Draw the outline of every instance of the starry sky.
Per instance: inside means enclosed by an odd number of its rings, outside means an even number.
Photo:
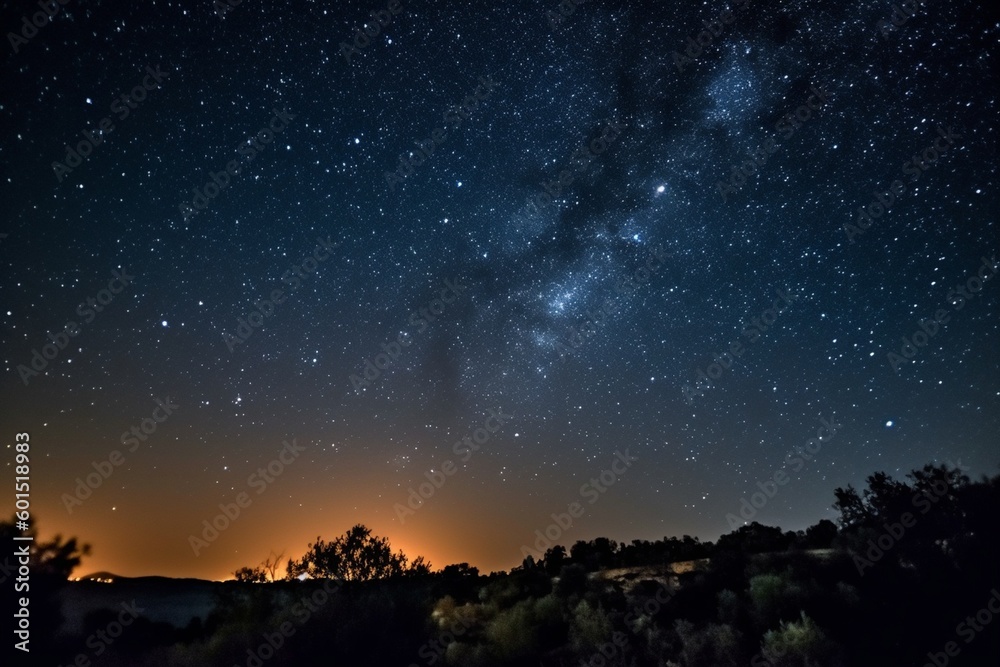
[[[13,482],[14,433],[31,434],[32,514],[44,534],[77,535],[95,547],[81,570],[221,578],[278,550],[297,557],[318,534],[330,540],[359,522],[436,567],[466,561],[487,572],[521,564],[523,549],[574,501],[586,508],[558,542],[605,536],[624,541],[688,534],[712,540],[731,529],[727,517],[779,470],[790,478],[754,517],[793,530],[833,517],[833,490],[881,469],[898,476],[929,461],[960,463],[973,476],[996,472],[1000,427],[998,231],[998,15],[986,2],[931,2],[894,26],[891,2],[585,2],[563,17],[555,0],[491,3],[402,0],[395,2],[110,3],[72,0],[39,29],[23,28],[36,4],[5,5],[0,115],[2,416],[7,476]],[[228,527],[197,550],[190,539],[243,492],[250,501]],[[816,436],[823,419],[837,426],[808,460],[793,453]],[[445,480],[413,512],[400,510],[427,479]],[[109,472],[96,488],[76,488],[100,468]],[[611,474],[617,451],[635,460]]]

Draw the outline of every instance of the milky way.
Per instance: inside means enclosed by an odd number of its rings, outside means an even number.
[[[626,447],[637,462],[572,526],[563,543],[604,535],[622,540],[689,534],[712,540],[729,529],[726,518],[829,419],[840,425],[757,518],[793,530],[832,516],[833,490],[881,469],[898,476],[929,461],[959,461],[975,475],[996,470],[1000,403],[997,256],[997,15],[973,3],[928,3],[907,18],[883,2],[580,3],[516,2],[239,3],[69,3],[34,32],[22,26],[32,7],[2,10],[7,41],[1,94],[3,171],[3,433],[32,433],[36,510],[42,529],[78,534],[95,544],[94,566],[114,571],[216,577],[283,547],[295,553],[318,534],[331,537],[359,521],[439,565],[466,560],[489,570],[519,564],[522,545]],[[187,540],[294,438],[305,449],[210,548],[196,556]],[[80,505],[67,507],[66,495],[116,448],[125,461]],[[457,469],[412,516],[394,510],[448,461]],[[466,461],[455,448],[485,424],[493,409],[510,415]],[[167,397],[179,406],[162,422],[147,419]],[[131,452],[122,442],[133,426],[144,436]],[[135,277],[112,294],[114,271]]]

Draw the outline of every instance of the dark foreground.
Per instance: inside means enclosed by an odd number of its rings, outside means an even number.
[[[927,467],[903,483],[873,474],[864,493],[837,489],[840,528],[827,520],[796,534],[752,522],[710,544],[689,537],[619,544],[604,538],[549,549],[539,561],[529,558],[514,571],[483,576],[465,564],[448,566],[443,571],[369,581],[308,580],[259,583],[149,579],[60,583],[36,607],[31,659],[14,664],[146,667],[184,665],[267,667],[320,665],[410,667],[416,665],[653,667],[927,665],[1000,665],[1000,542],[995,535],[1000,499],[1000,477],[972,483],[957,471]]]

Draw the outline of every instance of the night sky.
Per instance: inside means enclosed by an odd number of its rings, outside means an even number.
[[[929,2],[893,27],[891,2],[584,2],[562,18],[557,1],[465,2],[198,2],[99,3],[69,0],[48,23],[24,29],[37,4],[5,5],[0,134],[2,415],[8,481],[14,482],[14,433],[32,436],[32,512],[43,534],[77,535],[95,548],[79,571],[221,578],[278,550],[297,557],[318,534],[330,540],[359,522],[437,568],[464,560],[486,572],[520,565],[523,549],[575,501],[585,509],[555,540],[566,545],[600,536],[627,541],[687,534],[713,540],[732,529],[728,517],[781,470],[788,478],[753,519],[792,530],[832,517],[833,490],[882,469],[898,477],[930,461],[961,463],[972,477],[997,472],[1000,423],[998,160],[998,16],[985,2]],[[226,529],[197,548],[190,538],[239,497],[248,502]],[[434,492],[412,513],[405,505],[422,484]]]

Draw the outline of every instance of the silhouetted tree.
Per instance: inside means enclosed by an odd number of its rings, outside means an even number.
[[[849,484],[846,489],[838,487],[834,492],[836,500],[833,507],[841,513],[839,521],[843,529],[885,521],[896,520],[901,513],[907,510],[913,490],[906,484],[895,480],[884,472],[878,471],[866,478],[867,487],[861,495]]]
[[[479,573],[479,569],[471,566],[466,562],[456,564],[452,564],[444,567],[440,574],[446,577],[462,577],[466,576],[471,577],[478,577]]]
[[[270,581],[276,581],[276,575],[281,561],[284,557],[284,552],[276,555],[273,550],[269,555],[260,565],[253,567],[243,567],[237,570],[233,574],[237,581],[252,583],[264,583]]]
[[[556,576],[560,571],[567,557],[566,549],[561,545],[555,545],[547,550],[543,557],[544,568],[550,576]]]
[[[720,550],[736,550],[745,553],[763,553],[786,550],[794,537],[794,533],[783,533],[779,527],[765,526],[755,521],[748,525],[742,526],[734,531],[719,538],[717,545]]]
[[[288,579],[307,573],[311,578],[326,578],[350,581],[363,581],[410,574],[430,573],[430,565],[420,556],[409,569],[407,565],[408,558],[401,551],[393,554],[387,538],[374,536],[369,528],[359,524],[331,542],[327,542],[318,537],[315,542],[309,544],[307,552],[297,561],[290,559],[286,567]]]
[[[830,548],[838,533],[836,525],[828,519],[824,519],[806,529],[804,539],[805,547],[812,549],[821,549]]]
[[[60,660],[56,655],[56,636],[63,619],[59,594],[67,585],[67,581],[73,572],[81,563],[83,557],[90,554],[90,544],[80,544],[76,537],[64,541],[61,535],[56,535],[51,541],[43,542],[38,540],[37,525],[32,525],[27,531],[16,528],[16,515],[12,515],[11,521],[0,521],[0,542],[6,547],[0,563],[0,580],[6,593],[3,597],[5,618],[10,619],[19,608],[19,598],[30,590],[30,602],[29,611],[31,619],[43,619],[45,622],[31,624],[30,648],[31,664],[59,664]],[[15,580],[19,575],[19,556],[12,553],[26,546],[29,554],[30,581],[20,583],[31,586],[15,593]],[[34,537],[33,541],[14,541],[13,537]]]
[[[431,564],[425,560],[423,556],[418,556],[404,569],[403,574],[406,576],[418,576],[429,575],[431,572]]]
[[[65,581],[80,564],[83,557],[90,554],[91,548],[89,544],[80,544],[75,537],[65,541],[58,533],[51,541],[45,542],[38,541],[34,527],[25,532],[15,528],[16,517],[12,517],[11,521],[0,521],[0,540],[3,544],[12,545],[14,536],[33,536],[35,541],[27,542],[31,556],[32,577],[49,578],[59,581]]]
[[[900,513],[905,510],[911,494],[911,488],[906,484],[895,480],[889,475],[881,471],[875,473],[867,478],[868,487],[864,492],[865,503],[869,510],[871,517],[876,520],[888,520],[897,518]]]
[[[523,559],[522,564],[518,567],[512,568],[512,572],[525,571],[532,571],[541,567],[543,565],[541,560],[537,561],[529,554]]]
[[[849,483],[846,488],[838,487],[834,490],[835,502],[833,506],[840,514],[838,521],[841,527],[847,529],[868,521],[870,517],[866,507],[857,491]]]
[[[618,543],[608,538],[600,537],[588,542],[584,541],[577,541],[571,548],[570,552],[572,561],[581,564],[590,571],[594,571],[605,568],[615,567],[618,563],[617,553],[618,549]]]
[[[281,560],[284,558],[284,550],[279,554],[275,554],[273,550],[263,562],[260,567],[265,571],[270,581],[276,581],[276,574],[279,568]]]
[[[236,581],[247,583],[265,583],[268,581],[267,574],[261,567],[243,567],[236,570],[233,574]]]

